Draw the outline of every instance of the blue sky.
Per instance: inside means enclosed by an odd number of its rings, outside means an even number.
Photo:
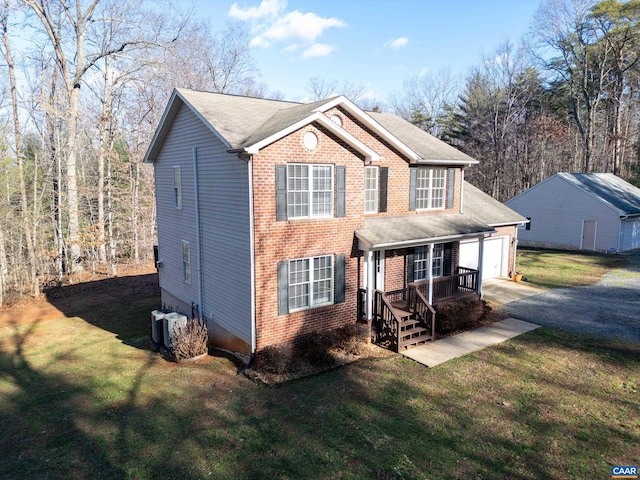
[[[304,100],[308,93],[309,78],[316,77],[364,86],[368,96],[384,101],[392,92],[400,91],[404,80],[415,75],[447,69],[455,74],[464,75],[468,68],[478,63],[483,54],[488,55],[507,38],[516,44],[526,32],[540,0],[261,0],[196,0],[197,11],[211,20],[213,28],[223,28],[226,21],[238,21],[247,28],[251,39],[252,52],[261,73],[261,80],[272,90],[280,90],[288,100]]]

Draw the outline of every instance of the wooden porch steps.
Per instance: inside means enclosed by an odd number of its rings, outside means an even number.
[[[426,328],[422,327],[419,320],[412,318],[408,318],[403,316],[403,318],[399,325],[400,329],[399,342],[398,349],[406,349],[423,344],[432,339],[431,332]]]

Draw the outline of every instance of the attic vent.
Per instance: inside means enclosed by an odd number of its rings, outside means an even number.
[[[308,131],[304,133],[303,138],[303,143],[304,147],[308,150],[313,150],[317,147],[318,143],[318,138],[317,136],[314,132]]]

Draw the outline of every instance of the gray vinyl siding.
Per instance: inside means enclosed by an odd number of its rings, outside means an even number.
[[[577,249],[581,247],[583,221],[597,220],[596,241],[596,250],[603,251],[613,248],[618,248],[619,213],[593,196],[585,192],[558,176],[554,176],[506,202],[506,205],[526,217],[531,218],[530,231],[522,228],[518,231],[518,239],[522,245],[556,248]]]
[[[251,258],[248,167],[246,162],[234,155],[228,154],[224,145],[197,117],[189,108],[183,105],[175,118],[155,163],[159,255],[164,265],[160,273],[160,286],[185,302],[199,304],[199,282],[202,277],[203,303],[201,310],[204,315],[247,343],[251,345]],[[202,276],[199,272],[196,230],[193,147],[197,147],[199,208],[201,229]],[[182,253],[180,249],[182,239],[191,242],[191,286],[182,282]],[[174,207],[172,166],[181,165],[183,202],[181,211]]]

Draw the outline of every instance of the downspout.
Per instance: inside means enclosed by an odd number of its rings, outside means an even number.
[[[465,172],[464,168],[461,168],[461,180],[460,193],[461,191],[460,198],[460,213],[463,214],[464,212],[464,176]]]
[[[513,274],[517,271],[516,264],[517,251],[518,239],[518,229],[520,225],[515,226],[515,233],[513,241],[513,267],[512,276],[513,278]]]
[[[434,245],[432,242],[429,246],[429,259],[428,278],[429,282],[428,301],[430,305],[433,305],[433,257]]]
[[[202,312],[204,311],[203,298],[202,263],[201,234],[201,230],[199,200],[197,157],[197,147],[193,147],[193,161],[194,183],[195,211],[196,233],[196,247],[198,262],[198,290],[199,304],[197,308],[197,318],[202,319]]]
[[[256,302],[255,293],[255,243],[254,234],[253,183],[252,169],[253,161],[253,156],[250,156],[247,162],[248,174],[249,211],[250,229],[250,273],[251,317],[251,345],[252,357],[247,367],[248,369],[253,362],[256,349],[256,317],[255,306]]]

